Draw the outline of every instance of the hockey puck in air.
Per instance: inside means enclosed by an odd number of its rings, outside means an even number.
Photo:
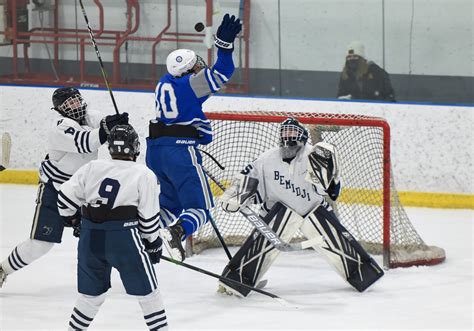
[[[199,23],[196,23],[194,27],[195,31],[199,32],[203,31],[205,26],[204,25],[202,22],[197,22]]]

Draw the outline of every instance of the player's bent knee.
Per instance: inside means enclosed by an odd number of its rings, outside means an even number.
[[[160,291],[157,289],[144,296],[137,296],[140,305],[145,312],[154,311],[163,309],[163,304],[161,295]]]
[[[22,243],[18,247],[18,254],[24,258],[25,262],[29,263],[44,255],[49,252],[54,245],[54,243],[42,241],[34,239],[28,239]]]
[[[93,296],[84,294],[80,294],[80,300],[86,303],[92,307],[94,308],[98,308],[102,305],[105,300],[106,296],[106,292],[102,294],[97,296]]]

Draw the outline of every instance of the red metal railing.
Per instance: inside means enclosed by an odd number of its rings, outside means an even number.
[[[27,0],[7,0],[7,16],[11,17],[11,25],[0,33],[11,41],[12,51],[12,62],[10,74],[0,74],[0,83],[51,85],[74,85],[106,87],[98,70],[96,75],[86,75],[86,47],[93,51],[87,30],[62,27],[59,22],[59,12],[60,0],[54,0],[52,6],[52,27],[34,27],[26,31],[19,31],[17,21],[17,8],[26,7]],[[161,42],[176,42],[203,43],[204,33],[186,32],[175,32],[169,31],[172,25],[172,0],[166,0],[166,7],[167,13],[164,28],[155,36],[136,36],[140,26],[140,5],[138,0],[126,0],[127,25],[125,30],[111,30],[105,28],[105,9],[100,0],[92,0],[99,13],[98,29],[93,32],[100,50],[110,46],[113,51],[112,73],[110,77],[112,85],[117,88],[153,90],[157,79],[156,67],[157,48]],[[122,78],[120,57],[123,45],[130,41],[137,41],[151,44],[150,65],[150,77],[128,81]],[[244,60],[240,67],[242,74],[241,82],[230,84],[227,88],[226,92],[247,92],[249,75],[249,34],[250,0],[243,0],[243,32],[240,37],[243,45]],[[58,73],[57,76],[50,73],[32,71],[30,63],[29,47],[36,44],[46,44],[53,45],[53,51],[52,62]],[[60,62],[60,48],[66,45],[76,45],[79,49],[77,74],[63,74],[58,70]],[[213,0],[206,0],[206,26],[213,26]],[[23,52],[24,70],[19,70],[20,57],[19,46],[23,46]],[[212,63],[212,49],[208,49],[207,53],[208,63]]]

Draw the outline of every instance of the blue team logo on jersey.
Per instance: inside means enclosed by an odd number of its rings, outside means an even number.
[[[176,59],[176,60],[178,63],[182,62],[183,58],[181,56],[177,56]]]

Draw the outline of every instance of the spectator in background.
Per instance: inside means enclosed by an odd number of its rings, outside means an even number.
[[[372,61],[367,61],[365,57],[365,49],[363,44],[357,41],[354,41],[349,44],[344,67],[340,78],[337,96],[340,99],[359,99],[395,101],[394,92],[387,72]]]

